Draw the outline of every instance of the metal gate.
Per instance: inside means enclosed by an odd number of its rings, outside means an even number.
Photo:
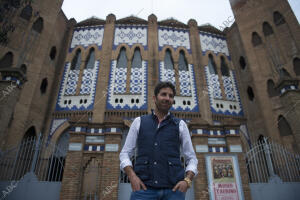
[[[291,200],[296,199],[300,196],[300,156],[296,154],[291,153],[284,147],[266,138],[264,138],[253,145],[251,149],[247,152],[245,157],[247,166],[250,184],[252,199],[257,200],[263,199],[266,200],[270,199],[275,200],[287,199]]]
[[[34,137],[23,139],[20,145],[1,154],[0,160],[0,192],[1,190],[0,199],[14,200],[18,199],[27,200],[41,200],[39,199],[48,200],[52,200],[59,199],[61,184],[63,173],[65,158],[67,150],[68,149],[60,147],[51,143],[42,142],[40,135],[38,139]]]

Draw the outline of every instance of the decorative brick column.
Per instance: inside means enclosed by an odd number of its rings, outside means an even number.
[[[213,159],[219,159],[218,156],[224,157],[225,159],[230,158],[234,158],[236,155],[239,170],[240,174],[235,174],[236,181],[241,180],[241,190],[243,194],[245,200],[251,200],[251,194],[249,184],[248,176],[248,172],[246,167],[246,163],[243,152],[242,147],[242,142],[240,136],[239,129],[239,125],[230,126],[208,125],[190,124],[190,130],[192,134],[192,141],[196,154],[198,161],[198,174],[194,181],[194,191],[195,199],[206,200],[210,199],[211,191],[217,188],[211,188],[209,185],[208,167],[211,164],[207,163],[210,157],[217,157]],[[238,169],[234,172],[238,173]],[[208,159],[205,159],[207,155]]]
[[[120,129],[112,128],[110,129],[116,129],[113,133],[113,131],[105,133],[105,151],[103,155],[103,161],[102,170],[101,174],[102,174],[101,178],[100,199],[107,200],[117,200],[118,198],[118,191],[119,181],[120,167],[119,156],[121,145],[121,139],[122,133],[121,135]]]
[[[238,159],[238,160],[240,175],[242,183],[242,188],[244,195],[244,199],[247,200],[251,200],[251,193],[249,184],[248,171],[246,167],[246,164],[245,155],[242,148],[242,142],[240,137],[240,133],[238,131],[237,127],[234,127],[234,129],[227,127],[225,128],[228,130],[224,131],[228,133],[227,135],[226,133],[226,141],[228,152],[228,153],[235,154],[237,155]],[[233,129],[236,132],[234,133],[233,134]]]
[[[60,195],[60,199],[63,200],[72,200],[79,199],[80,195],[82,180],[81,181],[82,175],[82,171],[83,153],[84,135],[80,133],[70,132],[70,135],[69,150],[67,154],[65,163],[62,183]]]

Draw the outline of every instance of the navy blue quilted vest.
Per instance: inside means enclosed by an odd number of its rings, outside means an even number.
[[[171,188],[175,186],[177,182],[184,179],[184,169],[181,164],[180,157],[180,149],[179,128],[179,124],[180,120],[176,118],[171,114],[167,116],[167,118],[162,121],[158,129],[158,121],[157,117],[153,114],[149,115],[141,116],[141,123],[139,132],[137,140],[137,147],[138,149],[136,161],[134,168],[134,170],[138,177],[142,180],[145,185],[156,188]]]

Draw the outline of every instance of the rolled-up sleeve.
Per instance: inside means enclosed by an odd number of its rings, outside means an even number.
[[[192,143],[190,134],[188,128],[186,124],[183,120],[181,120],[179,126],[180,135],[182,152],[184,156],[187,165],[185,171],[191,171],[196,175],[198,174],[197,165],[198,167],[198,162]]]
[[[137,117],[133,122],[130,127],[125,143],[121,151],[119,156],[120,160],[120,168],[123,172],[123,169],[127,166],[132,166],[132,163],[130,158],[134,155],[135,148],[136,146],[136,142],[140,126],[140,117]]]

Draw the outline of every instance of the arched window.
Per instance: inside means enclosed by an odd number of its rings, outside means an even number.
[[[86,62],[85,69],[93,69],[95,64],[95,52],[94,48],[91,48],[88,56]]]
[[[17,167],[15,167],[14,170],[13,180],[18,180],[26,174],[30,170],[34,155],[36,142],[36,131],[34,126],[31,126],[25,133],[21,142],[18,152],[15,166],[19,166]]]
[[[290,75],[286,70],[286,69],[283,68],[279,70],[279,74],[281,78],[285,78],[284,77],[288,78],[292,77]]]
[[[64,168],[65,160],[68,150],[69,140],[70,136],[68,132],[64,132],[59,138],[57,141],[56,146],[56,147],[53,153],[53,157],[52,162],[49,162],[48,175],[48,180],[46,181],[62,181],[63,176],[63,172]]]
[[[246,65],[246,62],[243,56],[241,56],[239,60],[240,66],[242,69],[245,69]]]
[[[229,70],[225,60],[223,56],[221,56],[221,70],[222,76],[229,76]]]
[[[255,47],[262,44],[262,42],[261,38],[258,34],[257,32],[253,32],[252,35],[252,45]]]
[[[173,71],[174,67],[174,63],[171,55],[171,52],[168,48],[165,53],[164,64],[165,69],[172,69]]]
[[[212,55],[210,54],[209,53],[209,58],[208,65],[210,74],[217,74],[215,61],[214,60]]]
[[[25,75],[27,71],[27,68],[25,64],[22,64],[20,68]]]
[[[269,97],[273,97],[279,95],[278,91],[276,91],[274,82],[272,81],[274,80],[269,79],[267,82],[267,89]]]
[[[23,8],[21,12],[20,17],[22,17],[24,19],[29,21],[32,16],[32,9],[31,5],[28,4],[28,5]]]
[[[274,33],[272,28],[270,24],[268,22],[264,22],[263,25],[263,30],[264,36],[268,36],[273,34]]]
[[[0,61],[0,68],[5,68],[12,67],[13,61],[13,56],[12,52],[9,52],[5,54]]]
[[[49,55],[51,60],[54,60],[56,56],[56,48],[57,47],[53,46],[50,51],[50,55]]]
[[[293,68],[296,75],[299,76],[300,74],[300,59],[299,58],[295,58],[293,61]]]
[[[79,48],[76,52],[76,53],[72,61],[71,66],[71,70],[78,70],[80,69],[81,61],[81,51]]]
[[[127,60],[126,51],[125,47],[122,47],[120,51],[117,63],[117,68],[127,68]]]
[[[273,14],[274,25],[275,24],[277,26],[284,24],[285,24],[285,20],[281,13],[277,11],[276,10]]]
[[[42,94],[46,93],[48,83],[47,78],[44,78],[42,81],[40,88],[40,90]]]
[[[141,49],[137,48],[134,50],[134,54],[132,62],[132,68],[141,68],[142,66],[142,60],[140,50]]]
[[[188,71],[188,66],[185,56],[184,51],[181,50],[179,54],[179,61],[178,66],[180,71]]]
[[[33,126],[29,128],[24,135],[23,140],[22,138],[22,142],[26,141],[31,138],[31,139],[35,139],[36,137],[36,132],[34,126]]]
[[[292,135],[292,130],[288,122],[285,118],[284,116],[280,115],[278,118],[278,128],[281,136],[285,136]]]
[[[247,91],[249,100],[252,101],[254,100],[254,93],[252,87],[248,86],[248,87]]]
[[[32,27],[33,30],[39,33],[41,33],[43,29],[43,20],[40,16],[34,23]]]

